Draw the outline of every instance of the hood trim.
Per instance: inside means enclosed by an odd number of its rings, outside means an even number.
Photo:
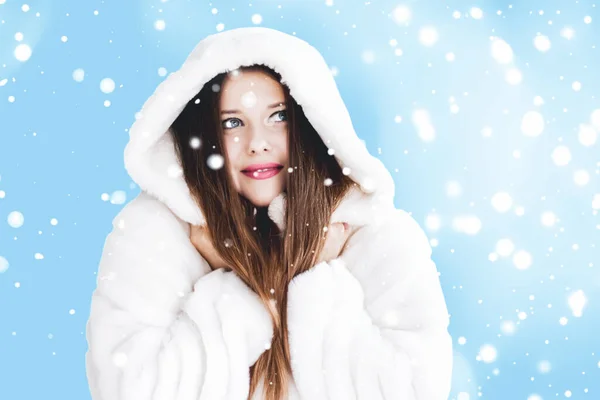
[[[393,204],[395,189],[393,178],[380,160],[369,153],[364,143],[355,132],[349,115],[327,63],[316,49],[299,38],[273,29],[262,27],[245,27],[210,35],[198,43],[178,71],[171,73],[145,102],[129,132],[130,139],[124,151],[125,168],[133,180],[142,189],[166,204],[180,219],[195,225],[205,225],[206,221],[190,192],[183,178],[183,173],[175,152],[173,140],[168,129],[187,104],[201,89],[203,85],[219,73],[254,64],[265,64],[279,73],[296,101],[302,106],[306,116],[328,147],[335,151],[333,155],[342,168],[349,168],[349,176],[357,183],[365,194],[371,194]]]

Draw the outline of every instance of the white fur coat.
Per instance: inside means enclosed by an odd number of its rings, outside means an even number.
[[[132,179],[143,189],[140,195],[125,206],[113,221],[113,229],[106,239],[86,331],[89,349],[86,355],[87,376],[93,400],[244,400],[248,398],[249,368],[270,345],[273,332],[268,313],[256,295],[232,272],[212,271],[189,241],[190,224],[205,225],[204,217],[192,199],[181,174],[168,129],[184,106],[214,74],[261,62],[276,70],[338,161],[360,187],[350,192],[332,215],[331,223],[344,221],[357,228],[340,258],[319,264],[292,280],[288,294],[288,325],[293,373],[288,400],[377,400],[447,400],[450,390],[452,363],[452,342],[447,330],[450,321],[428,239],[416,221],[407,213],[393,207],[394,181],[379,159],[372,157],[356,134],[328,66],[316,49],[296,37],[263,27],[239,28],[209,36],[198,44],[179,71],[168,76],[144,105],[130,131],[130,140],[125,151],[125,165]],[[284,229],[287,204],[283,192],[269,204],[269,217]],[[252,400],[262,400],[261,387]]]

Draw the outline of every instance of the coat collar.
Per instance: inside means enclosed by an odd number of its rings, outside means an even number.
[[[330,224],[341,222],[346,222],[352,226],[363,226],[372,223],[378,223],[381,219],[385,218],[386,212],[394,208],[393,203],[388,198],[371,194],[365,193],[354,185],[347,193],[333,213],[330,220]],[[276,223],[280,230],[285,230],[286,212],[286,193],[282,192],[272,200],[268,207],[268,216]]]

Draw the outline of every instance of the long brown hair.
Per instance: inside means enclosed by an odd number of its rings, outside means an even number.
[[[334,157],[328,154],[328,148],[305,116],[302,109],[291,96],[288,87],[281,82],[281,76],[272,69],[261,64],[238,68],[241,72],[250,70],[266,72],[283,86],[287,106],[289,165],[294,171],[286,172],[286,196],[287,204],[285,236],[268,216],[266,207],[256,207],[236,191],[228,173],[228,163],[222,137],[219,103],[222,83],[228,72],[223,72],[204,85],[198,95],[191,99],[170,128],[178,157],[184,172],[184,177],[192,195],[202,211],[216,250],[232,269],[261,299],[271,314],[274,332],[271,348],[265,351],[250,369],[250,399],[257,388],[259,379],[263,379],[265,400],[279,400],[285,398],[291,369],[287,327],[287,289],[292,278],[314,266],[323,247],[326,234],[323,228],[328,226],[331,215],[349,188],[355,183],[345,175]],[[223,168],[213,169],[207,165],[208,157],[215,154],[222,156],[224,160]],[[189,144],[199,139],[200,147]]]

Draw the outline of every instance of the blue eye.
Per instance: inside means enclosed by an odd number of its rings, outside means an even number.
[[[287,121],[287,112],[286,110],[282,110],[272,115],[283,115],[283,120],[278,121],[278,122],[282,122]]]
[[[222,127],[225,129],[230,129],[235,128],[241,126],[241,121],[237,118],[229,118],[229,119],[222,121]],[[227,126],[227,123],[231,121],[237,121],[240,123],[237,125],[231,126]]]
[[[243,125],[242,121],[238,118],[229,118],[227,119],[222,121],[222,126],[225,130],[237,128]],[[287,110],[281,110],[271,115],[271,119],[275,116],[279,116],[278,120],[274,121],[277,122],[286,122],[287,120]]]

